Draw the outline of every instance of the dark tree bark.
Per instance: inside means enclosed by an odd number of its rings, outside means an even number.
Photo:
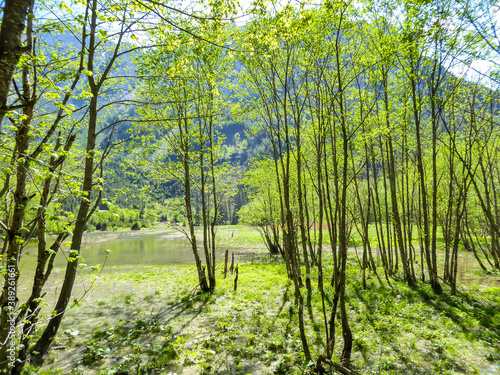
[[[28,11],[34,0],[6,0],[3,12],[2,24],[0,30],[0,130],[2,120],[7,108],[7,100],[12,79],[19,60],[21,56],[30,46],[23,47],[22,42],[22,37],[25,26],[25,22]]]

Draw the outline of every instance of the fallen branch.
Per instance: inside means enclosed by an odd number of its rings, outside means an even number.
[[[344,375],[352,375],[353,371],[341,365],[326,358],[322,355],[318,357],[318,360],[316,366],[316,371],[321,374],[322,373],[326,373],[322,365],[322,363],[324,363],[331,367],[333,370]]]

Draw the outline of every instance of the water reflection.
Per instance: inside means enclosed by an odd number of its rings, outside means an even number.
[[[81,254],[86,264],[90,266],[106,262],[107,266],[122,266],[194,264],[193,254],[189,242],[183,233],[172,229],[160,229],[137,231],[101,232],[88,233],[84,235]],[[478,267],[477,262],[472,253],[462,252],[459,256],[457,275],[458,283],[468,286],[475,284],[484,287],[500,286],[500,277],[482,277],[475,274]],[[22,259],[20,265],[21,276],[33,277],[36,265],[36,245],[30,245],[27,249],[27,253]],[[237,253],[238,261],[253,259],[261,251],[249,250],[244,251],[240,248],[228,249]],[[56,259],[54,267],[66,267],[66,252],[61,252]],[[224,253],[227,247],[218,248],[217,261],[222,263],[224,259]],[[204,260],[204,252],[200,250],[200,255]],[[110,257],[106,260],[107,249]],[[442,270],[442,264],[438,267]]]
[[[156,230],[85,233],[82,245],[81,254],[86,264],[90,266],[104,263],[109,249],[109,257],[106,261],[107,266],[151,265],[195,264],[189,240],[181,233],[171,229],[157,229]],[[36,245],[29,245],[26,250],[26,254],[21,258],[20,269],[22,275],[33,275],[36,267]],[[66,250],[57,255],[54,267],[66,267]],[[251,258],[255,253],[251,251],[243,253],[238,249],[240,260]],[[219,262],[224,260],[224,253],[227,247],[218,249],[216,257]],[[200,251],[201,257],[204,261],[204,252]]]

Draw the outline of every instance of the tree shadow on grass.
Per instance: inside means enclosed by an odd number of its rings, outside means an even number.
[[[482,340],[488,342],[492,347],[500,341],[500,303],[490,300],[483,300],[473,294],[458,292],[456,296],[452,296],[448,294],[437,295],[428,290],[421,288],[416,289],[424,302],[438,312],[451,320],[455,325],[459,327],[469,340]],[[470,320],[464,318],[465,315],[477,321],[480,329],[471,329],[470,324]],[[500,348],[497,344],[496,350],[500,355]]]
[[[388,300],[396,300],[394,293],[404,293],[404,290],[395,289],[388,291],[379,287],[365,290],[361,288],[354,288],[357,300],[365,306],[366,312],[362,318],[368,324],[374,337],[370,339],[377,342],[372,348],[361,343],[358,349],[365,363],[378,366],[378,370],[391,371],[409,371],[416,374],[425,374],[431,370],[442,371],[452,370],[465,373],[469,370],[462,364],[457,362],[454,355],[445,350],[446,343],[443,347],[440,341],[441,330],[434,339],[424,336],[420,337],[416,331],[410,330],[404,332],[400,331],[401,324],[406,325],[404,320],[398,322],[398,306],[387,307]],[[436,316],[442,313],[452,319],[455,325],[459,327],[465,332],[469,333],[470,329],[460,316],[448,306],[452,306],[467,314],[472,312],[449,296],[437,296],[420,285],[410,290],[421,298],[414,300],[410,294],[406,303],[421,303],[429,305]],[[401,342],[400,335],[409,335],[408,347]],[[477,305],[482,314],[490,311],[489,307]],[[384,348],[391,348],[387,355],[384,354]],[[418,343],[423,340],[424,346],[419,348]],[[477,310],[471,314],[477,315]],[[419,341],[414,342],[411,337]],[[395,363],[391,358],[392,356],[396,361]],[[475,336],[473,339],[478,340]],[[415,358],[412,353],[416,354]]]
[[[275,324],[276,320],[283,310],[285,305],[289,300],[288,291],[289,293],[290,287],[288,285],[283,293],[282,299],[282,303],[278,310],[275,317],[274,316],[273,324]]]
[[[173,322],[178,321],[180,317],[184,316],[189,318],[178,329],[179,332],[183,330],[191,324],[202,312],[204,307],[208,304],[211,297],[210,294],[198,294],[193,296],[179,296],[179,302],[173,304],[159,313],[155,315],[155,319],[161,320],[165,323],[169,324]],[[198,302],[202,302],[195,307],[193,305]]]

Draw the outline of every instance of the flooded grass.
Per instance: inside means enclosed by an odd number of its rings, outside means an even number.
[[[195,288],[196,274],[193,266],[155,266],[110,270],[102,275],[92,291],[68,312],[47,363],[37,374],[306,374],[309,370],[303,359],[298,333],[293,292],[283,264],[240,264],[238,291],[233,291],[233,277],[219,275],[217,288],[213,294],[199,294]],[[358,374],[474,374],[495,366],[500,357],[500,289],[469,290],[456,296],[436,296],[426,284],[412,289],[401,283],[382,284],[375,278],[369,279],[367,289],[363,290],[359,272],[351,266],[348,290],[348,306],[354,337],[353,367]],[[324,340],[319,293],[313,293],[308,311],[308,337],[314,357],[320,355]],[[336,339],[336,356],[340,354],[342,340],[340,334]]]
[[[289,374],[309,374],[311,368],[304,362],[298,330],[297,313],[292,287],[286,275],[286,268],[279,260],[268,255],[263,247],[259,233],[251,227],[219,227],[218,234],[220,249],[230,248],[239,264],[238,290],[234,292],[234,276],[222,277],[222,264],[218,269],[216,290],[211,294],[200,294],[197,288],[197,277],[194,265],[107,265],[101,274],[82,272],[74,291],[75,303],[67,313],[45,364],[41,369],[26,368],[25,374]],[[412,289],[402,282],[381,280],[368,274],[367,288],[363,289],[355,251],[350,251],[347,287],[347,304],[354,341],[352,370],[360,374],[497,374],[500,354],[500,288],[494,286],[499,276],[479,272],[476,267],[466,269],[463,274],[471,280],[484,279],[493,283],[461,285],[457,296],[451,296],[446,285],[444,295],[436,296],[426,283]],[[322,354],[325,339],[320,296],[316,289],[317,277],[313,274],[313,292],[306,310],[307,333],[313,359]],[[46,316],[50,314],[58,286],[53,284],[54,293],[47,296]],[[342,339],[339,326],[334,357],[338,357],[342,348]],[[332,290],[327,290],[327,304],[330,309]]]

